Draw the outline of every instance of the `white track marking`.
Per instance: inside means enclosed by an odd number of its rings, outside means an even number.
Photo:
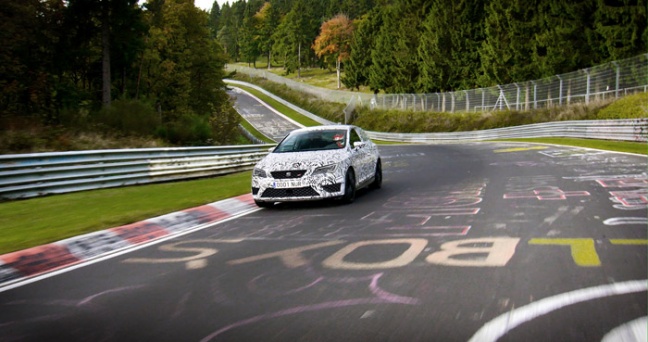
[[[569,305],[575,304],[595,299],[618,295],[640,292],[648,290],[648,280],[636,280],[581,289],[553,296],[534,302],[501,315],[490,321],[477,331],[469,341],[472,342],[479,342],[496,341],[503,336],[516,327],[524,323],[532,320],[538,317]]]

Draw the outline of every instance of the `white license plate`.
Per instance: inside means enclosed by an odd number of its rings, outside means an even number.
[[[273,184],[273,188],[296,188],[303,187],[303,185],[302,181],[297,180],[295,181],[275,181]]]

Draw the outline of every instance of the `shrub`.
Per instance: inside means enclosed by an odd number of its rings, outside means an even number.
[[[611,103],[598,112],[597,119],[613,119],[636,118],[648,118],[648,93],[639,93],[641,94],[630,95],[617,100],[617,101]]]
[[[212,128],[208,120],[197,115],[192,114],[182,116],[175,121],[167,123],[159,127],[156,133],[159,137],[175,145],[191,146],[208,145],[212,145]]]
[[[148,136],[152,136],[160,124],[160,117],[155,111],[152,105],[140,100],[116,100],[111,103],[110,107],[103,109],[96,114],[96,122],[100,123],[124,133],[136,134]]]

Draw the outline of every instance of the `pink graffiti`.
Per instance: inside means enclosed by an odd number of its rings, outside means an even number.
[[[534,198],[542,201],[547,200],[565,200],[569,197],[577,197],[590,196],[590,193],[586,191],[564,191],[556,187],[547,187],[543,189],[537,189],[530,191],[525,191],[508,193],[503,196],[504,199],[527,199]]]
[[[620,209],[631,210],[644,209],[648,207],[648,189],[640,189],[642,190],[628,191],[611,191],[610,194],[613,197],[609,198],[614,202],[619,204],[614,205],[615,208]]]
[[[412,236],[411,231],[416,230],[430,231],[434,230],[436,232],[432,233],[416,234],[418,236],[465,236],[471,228],[471,226],[403,226],[399,227],[395,227],[387,228],[387,230],[408,230],[408,234],[401,234],[404,236]],[[393,235],[399,235],[398,233]]]
[[[259,315],[230,324],[204,337],[201,341],[209,341],[224,333],[233,329],[256,323],[286,316],[305,313],[360,305],[373,304],[391,304],[414,305],[419,305],[420,301],[415,298],[401,296],[387,292],[379,287],[378,282],[383,273],[379,273],[373,275],[368,278],[347,278],[339,279],[336,281],[351,283],[371,279],[369,290],[375,297],[358,298],[334,301],[330,301],[316,304],[299,306],[278,311]]]
[[[598,179],[595,181],[605,188],[619,188],[640,187],[644,187],[648,184],[648,180],[644,178],[624,178],[620,179]]]

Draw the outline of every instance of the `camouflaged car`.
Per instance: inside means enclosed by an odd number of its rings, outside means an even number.
[[[382,183],[382,171],[380,155],[376,146],[361,128],[350,125],[328,125],[299,129],[291,132],[265,157],[255,165],[252,176],[252,193],[256,204],[261,207],[268,207],[277,202],[319,200],[324,199],[340,199],[348,204],[355,199],[356,190],[365,187],[380,188]]]

